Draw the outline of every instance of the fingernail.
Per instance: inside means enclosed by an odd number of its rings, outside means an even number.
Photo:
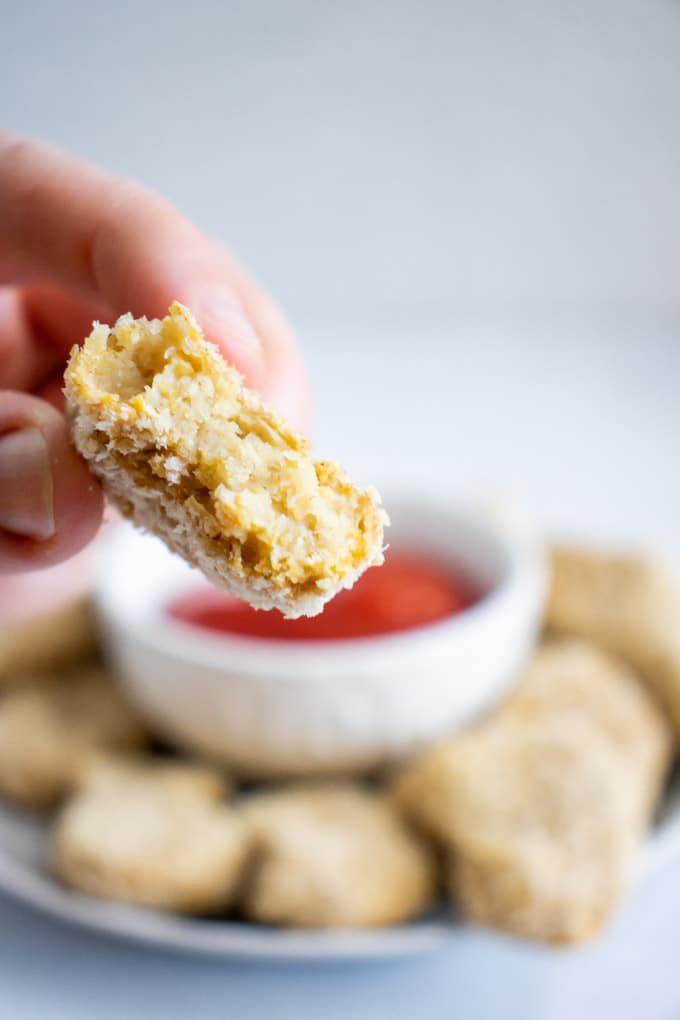
[[[53,481],[47,442],[39,428],[30,426],[10,432],[0,437],[0,528],[20,536],[37,540],[46,540],[55,534],[53,499]]]
[[[241,355],[245,357],[248,369],[257,370],[263,358],[263,352],[260,339],[246,316],[238,299],[231,292],[219,290],[208,294],[201,303],[199,320],[208,338],[218,342],[227,355],[233,354],[238,362]]]

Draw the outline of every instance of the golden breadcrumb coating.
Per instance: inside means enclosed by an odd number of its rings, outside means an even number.
[[[552,581],[546,616],[547,627],[556,632],[589,640],[626,660],[648,684],[672,719],[676,732],[680,735],[680,584],[677,577],[667,567],[647,556],[575,547],[559,546],[552,550]]]
[[[125,754],[103,750],[92,754],[79,772],[75,786],[80,791],[108,790],[117,787],[129,787],[132,782],[139,788],[145,787],[167,791],[174,796],[196,796],[203,800],[222,800],[232,793],[233,784],[224,771],[206,764],[197,763],[186,759],[146,754]]]
[[[259,608],[277,608],[290,617],[316,614],[341,588],[350,587],[365,568],[382,563],[383,525],[386,519],[375,490],[356,488],[336,463],[311,460],[309,442],[293,431],[251,391],[243,387],[240,374],[226,363],[216,347],[206,341],[188,309],[175,302],[164,320],[133,319],[130,314],[122,316],[113,328],[98,323],[80,348],[73,349],[64,379],[74,444],[100,478],[109,497],[132,521],[161,537],[169,547],[202,570],[215,584]]]
[[[421,912],[429,904],[434,892],[434,863],[423,843],[408,829],[383,795],[346,783],[329,784],[305,784],[254,795],[243,802],[241,813],[250,829],[252,856],[243,892],[243,910],[249,918],[265,923],[304,927],[345,928],[376,927],[399,923]]]
[[[655,704],[633,673],[597,649],[577,641],[565,641],[541,648],[526,669],[518,690],[488,719],[466,733],[426,752],[397,778],[393,792],[397,802],[412,820],[430,833],[449,854],[451,891],[469,918],[525,937],[559,943],[579,942],[596,934],[621,898],[630,878],[633,861],[660,793],[670,758],[670,734]]]
[[[232,807],[220,802],[221,777],[202,766],[160,765],[152,759],[101,768],[63,808],[52,831],[52,865],[57,875],[68,885],[90,895],[183,913],[210,914],[223,911],[232,901],[247,854],[247,829]]]
[[[34,808],[49,808],[74,786],[89,756],[97,749],[106,748],[125,750],[139,748],[147,742],[147,733],[113,681],[103,669],[90,665],[60,676],[36,677],[0,697],[0,793],[20,804]]]

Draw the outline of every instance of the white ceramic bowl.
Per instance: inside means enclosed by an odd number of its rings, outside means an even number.
[[[462,726],[505,692],[532,646],[540,621],[546,586],[545,558],[537,544],[478,510],[458,508],[421,498],[385,499],[392,519],[389,544],[423,550],[457,567],[476,581],[487,594],[471,608],[451,619],[394,635],[323,643],[270,642],[233,635],[212,634],[169,618],[164,609],[175,596],[202,583],[202,579],[156,540],[121,525],[106,538],[100,552],[97,593],[106,646],[132,701],[157,731],[178,746],[218,757],[246,776],[263,777],[362,770],[402,758],[423,745]]]

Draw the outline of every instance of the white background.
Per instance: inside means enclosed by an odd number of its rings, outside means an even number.
[[[317,433],[321,451],[338,455],[363,476],[467,494],[498,489],[515,493],[549,530],[678,549],[680,401],[680,4],[671,0],[618,0],[379,3],[257,0],[247,3],[76,2],[16,4],[0,1],[0,122],[39,135],[155,186],[246,258],[288,307],[300,331],[317,393]],[[202,1017],[426,1017],[657,1020],[680,1015],[680,874],[670,873],[639,889],[606,939],[585,952],[553,954],[470,932],[436,957],[391,966],[294,968],[199,963],[122,947],[74,933],[0,901],[0,1017],[180,1018],[199,1008]]]
[[[121,0],[106,4],[81,0],[2,2],[0,120],[8,127],[41,135],[162,190],[207,230],[230,242],[249,261],[297,316],[311,312],[333,317],[495,302],[652,302],[677,300],[680,252],[680,6],[676,0],[473,0],[343,0],[342,4],[316,0]]]

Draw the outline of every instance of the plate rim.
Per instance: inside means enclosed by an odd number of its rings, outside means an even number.
[[[457,920],[454,915],[427,917],[398,926],[375,929],[338,930],[274,928],[236,920],[191,918],[130,904],[98,899],[60,885],[48,871],[8,850],[3,833],[10,827],[40,830],[43,820],[0,802],[0,892],[39,912],[80,929],[88,929],[104,936],[195,956],[295,962],[367,961],[416,955],[438,948],[472,926]],[[676,780],[670,787],[664,803],[661,819],[641,849],[633,876],[633,884],[642,881],[676,861],[680,855],[680,781]]]
[[[374,959],[413,955],[435,948],[455,933],[456,926],[446,919],[427,918],[388,928],[335,930],[275,928],[236,920],[192,918],[126,903],[98,899],[63,886],[40,866],[23,860],[6,848],[2,833],[5,826],[38,828],[40,820],[0,803],[0,892],[42,913],[69,924],[115,938],[207,957],[324,961]]]

